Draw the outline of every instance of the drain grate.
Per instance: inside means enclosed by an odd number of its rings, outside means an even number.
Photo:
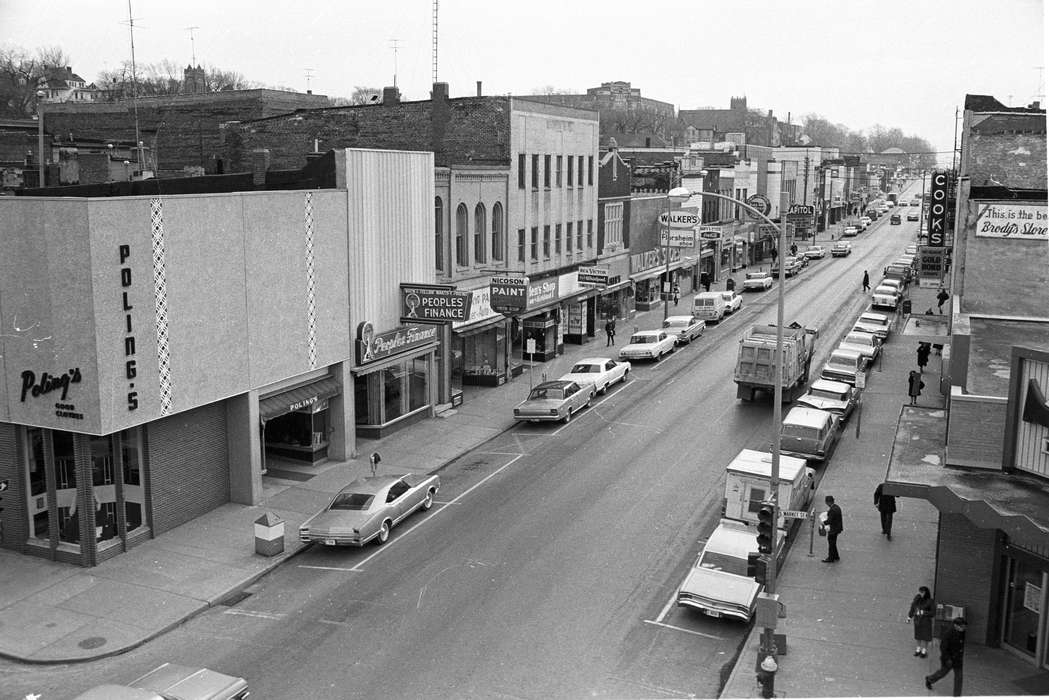
[[[252,592],[245,590],[241,590],[230,595],[220,601],[219,605],[230,607],[232,607],[238,604],[252,595]]]

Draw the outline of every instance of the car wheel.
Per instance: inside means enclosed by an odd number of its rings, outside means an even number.
[[[625,383],[627,379],[627,375],[628,375],[630,370],[628,368],[623,374],[620,380],[621,383]]]
[[[381,523],[376,540],[379,545],[385,544],[389,540],[392,524],[390,520],[385,520]]]
[[[570,407],[562,420],[563,424],[567,424],[571,421],[572,417],[572,410]]]
[[[423,501],[421,507],[422,510],[427,511],[431,509],[434,502],[434,498],[435,494],[433,488],[427,491],[426,496]]]
[[[589,408],[591,405],[592,400],[594,396],[594,392],[591,392],[588,397],[587,401],[584,405],[585,408]]]

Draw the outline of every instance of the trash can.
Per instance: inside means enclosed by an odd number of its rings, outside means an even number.
[[[284,520],[274,513],[265,513],[254,521],[255,543],[255,553],[265,556],[274,556],[284,552]]]

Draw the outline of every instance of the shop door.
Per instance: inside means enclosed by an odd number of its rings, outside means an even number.
[[[1003,623],[1003,635],[1002,642],[1037,663],[1036,654],[1039,649],[1039,637],[1042,643],[1042,665],[1046,664],[1045,640],[1046,630],[1044,607],[1048,575],[1043,569],[1028,560],[1010,558],[1008,558],[1005,613]]]

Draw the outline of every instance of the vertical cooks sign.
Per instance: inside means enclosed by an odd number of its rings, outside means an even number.
[[[948,176],[948,171],[933,171],[930,193],[930,202],[927,227],[928,235],[928,246],[933,247],[943,247],[946,243]]]

